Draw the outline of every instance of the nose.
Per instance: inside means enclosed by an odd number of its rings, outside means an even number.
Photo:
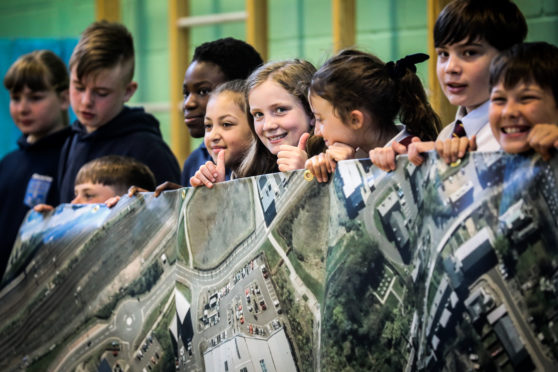
[[[185,111],[187,109],[192,109],[196,107],[197,106],[197,102],[194,94],[188,94],[188,95],[184,97],[183,106],[183,111]]]
[[[22,98],[20,101],[18,107],[21,114],[30,112],[30,103],[28,99]]]
[[[450,54],[448,57],[445,68],[445,72],[448,73],[457,73],[461,72],[461,68],[459,58],[456,57],[458,56],[452,55]]]
[[[91,106],[93,103],[93,93],[91,90],[87,89],[83,92],[82,97],[82,104],[84,104],[86,106]]]
[[[518,107],[516,102],[512,99],[508,99],[505,104],[502,110],[502,115],[505,117],[511,118],[519,116],[518,111]]]
[[[83,204],[81,197],[78,195],[69,203],[72,204]]]
[[[264,117],[263,122],[263,131],[271,131],[277,128],[277,125],[274,118],[272,117]]]

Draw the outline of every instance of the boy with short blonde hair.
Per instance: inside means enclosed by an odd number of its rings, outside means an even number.
[[[89,161],[102,156],[112,154],[127,156],[134,158],[148,166],[154,174],[157,182],[161,183],[166,180],[179,182],[180,170],[176,159],[162,138],[158,121],[141,108],[130,108],[124,105],[133,95],[137,88],[137,83],[132,80],[134,71],[134,51],[132,35],[122,24],[103,21],[93,23],[83,33],[70,59],[70,103],[78,119],[72,127],[72,135],[67,141],[62,152],[58,179],[61,186],[60,202],[68,202],[74,198],[74,180],[81,166]]]

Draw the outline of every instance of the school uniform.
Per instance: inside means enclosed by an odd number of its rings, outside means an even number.
[[[486,102],[470,112],[465,114],[465,107],[459,107],[457,112],[455,121],[444,127],[437,137],[438,140],[443,140],[451,138],[456,124],[458,120],[463,124],[467,138],[470,138],[476,134],[477,151],[497,151],[501,149],[500,144],[497,142],[492,133],[489,122],[489,108],[490,102],[488,99]]]
[[[409,133],[406,129],[406,126],[403,124],[396,124],[396,126],[399,130],[398,134],[397,134],[384,145],[383,147],[389,147],[395,142],[401,143],[407,147],[410,142],[411,138],[412,140],[413,135]]]
[[[143,108],[134,108],[124,107],[122,111],[113,119],[93,132],[88,133],[83,125],[78,120],[73,124],[71,134],[64,145],[60,159],[58,179],[60,187],[60,203],[70,202],[74,197],[74,182],[79,169],[86,163],[94,159],[107,155],[119,155],[131,157],[147,165],[154,174],[157,184],[167,181],[178,183],[180,179],[180,170],[176,158],[162,138],[157,119],[150,114],[146,113]]]
[[[181,183],[179,184],[189,187],[191,186],[190,182],[190,178],[193,177],[198,170],[203,165],[208,161],[213,161],[206,147],[204,141],[193,151],[190,154],[184,163],[183,168],[181,175]],[[231,170],[226,167],[226,180],[229,180],[231,175]]]
[[[0,277],[2,276],[18,232],[20,226],[26,214],[32,206],[42,203],[56,205],[59,201],[59,191],[56,181],[60,152],[71,131],[69,127],[40,139],[33,143],[27,143],[27,136],[21,136],[17,143],[18,149],[6,155],[0,162],[0,218]]]

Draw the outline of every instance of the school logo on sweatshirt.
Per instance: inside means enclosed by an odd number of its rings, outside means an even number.
[[[25,192],[24,204],[31,208],[38,204],[44,203],[45,205],[46,201],[48,192],[52,183],[53,178],[49,176],[41,175],[37,174],[33,174],[28,183],[26,193]]]

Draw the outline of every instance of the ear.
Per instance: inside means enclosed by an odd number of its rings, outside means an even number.
[[[137,90],[138,86],[137,82],[133,81],[132,81],[126,85],[125,89],[124,102],[128,102],[128,100],[132,97],[136,90]]]
[[[352,110],[349,115],[349,124],[352,129],[355,130],[361,129],[364,125],[364,113],[360,110]]]
[[[69,90],[67,89],[63,91],[58,93],[59,98],[61,107],[60,106],[61,110],[68,110],[70,105],[69,96]]]

